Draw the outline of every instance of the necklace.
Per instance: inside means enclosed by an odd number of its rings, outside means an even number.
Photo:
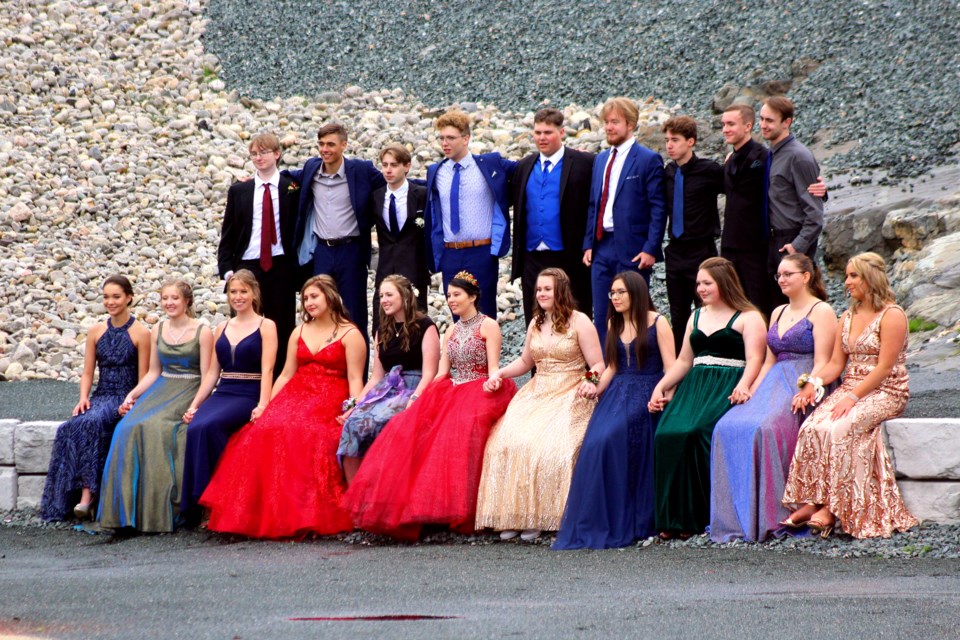
[[[171,344],[179,344],[182,339],[186,333],[190,328],[189,322],[184,329],[174,336],[172,336]],[[171,335],[173,331],[172,324],[170,328]]]
[[[338,325],[335,325],[332,333],[328,339],[326,341],[327,345],[333,342],[336,337],[338,333],[339,327]]]

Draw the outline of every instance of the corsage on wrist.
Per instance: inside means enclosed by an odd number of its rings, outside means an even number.
[[[356,398],[352,397],[342,402],[342,412],[346,412],[355,407],[357,402]]]
[[[801,389],[808,383],[813,384],[815,392],[814,404],[819,403],[822,399],[825,393],[822,379],[818,377],[814,377],[807,373],[803,373],[798,377],[797,384],[798,388]]]
[[[592,370],[589,370],[584,375],[584,380],[589,383],[596,385],[600,382],[600,374]]]

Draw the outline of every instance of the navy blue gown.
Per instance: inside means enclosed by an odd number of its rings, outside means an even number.
[[[654,534],[654,436],[660,415],[648,413],[647,403],[663,374],[655,324],[647,329],[647,353],[643,363],[637,364],[634,344],[626,345],[618,341],[617,371],[595,409],[589,424],[574,472],[566,508],[556,540],[551,548],[560,550],[586,548],[598,549],[623,547]]]
[[[107,330],[96,343],[96,357],[99,374],[98,384],[90,397],[90,408],[60,425],[56,434],[41,504],[41,516],[46,520],[61,520],[71,514],[82,487],[89,488],[95,496],[99,493],[100,481],[114,429],[121,418],[118,409],[126,395],[136,386],[138,379],[138,353],[128,331],[135,320],[132,316],[123,326],[115,327],[107,320]]]
[[[215,351],[221,371],[220,379],[216,388],[209,398],[201,404],[187,428],[182,498],[182,508],[184,512],[197,504],[209,482],[231,435],[250,421],[250,415],[260,399],[262,354],[262,336],[259,328],[234,345],[230,343],[224,330],[215,343]]]

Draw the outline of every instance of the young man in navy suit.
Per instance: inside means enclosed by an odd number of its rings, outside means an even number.
[[[296,295],[294,287],[294,276],[296,268],[294,244],[294,227],[297,217],[297,184],[289,177],[278,172],[277,165],[281,155],[278,137],[271,133],[263,133],[253,137],[248,147],[251,160],[257,170],[254,179],[235,183],[229,188],[218,250],[218,268],[220,276],[226,281],[236,270],[245,269],[252,271],[258,282],[261,293],[261,308],[264,316],[274,321],[277,327],[278,345],[274,374],[277,378],[284,367],[287,341],[294,328]]]
[[[583,263],[591,268],[594,319],[602,344],[606,335],[608,295],[614,276],[621,271],[638,269],[648,283],[654,262],[663,259],[661,244],[667,220],[663,189],[664,167],[660,155],[637,143],[633,136],[639,119],[639,110],[635,102],[627,98],[620,97],[609,100],[600,110],[610,148],[600,153],[594,163],[587,226],[583,247]]]
[[[417,290],[417,304],[421,311],[427,312],[427,291],[430,283],[423,227],[425,223],[426,187],[407,181],[412,159],[410,152],[400,144],[389,144],[381,150],[379,156],[381,170],[387,185],[373,192],[371,217],[375,222],[379,251],[375,276],[375,293],[371,335],[375,335],[379,316],[378,305],[380,284],[386,276],[397,274],[408,278]]]
[[[302,169],[286,172],[301,185],[299,207],[294,243],[301,272],[300,283],[310,275],[327,274],[334,278],[346,309],[369,343],[367,303],[367,272],[371,255],[371,230],[370,201],[372,193],[386,184],[382,175],[370,161],[344,157],[348,136],[346,128],[337,122],[322,126],[318,132],[319,157],[309,158]]]
[[[476,277],[481,291],[478,310],[492,318],[496,318],[497,304],[498,259],[506,254],[510,248],[509,210],[509,182],[518,163],[503,158],[499,153],[473,154],[469,152],[470,118],[462,111],[452,110],[439,117],[435,124],[445,159],[428,167],[426,220],[428,237],[428,245],[435,271],[441,272],[444,292],[456,273],[464,269]]]
[[[580,310],[592,316],[592,299],[589,268],[582,263],[582,233],[586,225],[594,155],[567,148],[563,145],[564,133],[564,116],[558,109],[545,108],[535,113],[533,135],[539,151],[520,159],[513,182],[512,193],[514,236],[511,279],[520,278],[523,297],[523,310],[526,323],[531,323],[537,276],[543,269],[554,267],[562,268],[570,278],[572,291]]]

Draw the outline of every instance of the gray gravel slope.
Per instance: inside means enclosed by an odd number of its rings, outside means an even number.
[[[740,3],[712,0],[699,2],[578,0],[522,0],[503,2],[413,2],[284,0],[271,3],[268,21],[256,0],[210,0],[204,47],[221,59],[223,80],[246,95],[264,98],[292,95],[314,96],[356,84],[367,90],[399,87],[437,108],[458,101],[480,101],[523,113],[542,103],[593,105],[612,95],[653,96],[701,116],[710,115],[713,95],[727,82],[748,86],[791,79],[791,64],[807,57],[822,65],[789,92],[800,108],[795,130],[806,140],[820,130],[824,145],[853,141],[860,145],[832,162],[832,168],[885,167],[894,175],[915,175],[944,159],[960,142],[960,126],[952,112],[960,94],[960,7],[956,2],[923,1]]]

